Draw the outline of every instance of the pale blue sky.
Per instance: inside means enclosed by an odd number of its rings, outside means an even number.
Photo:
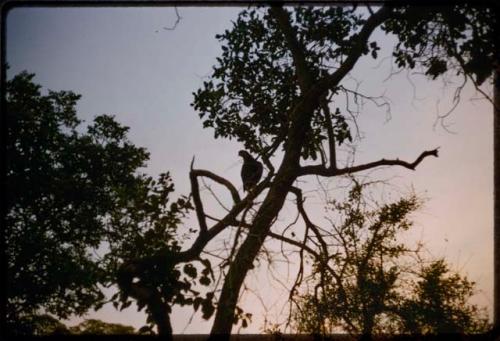
[[[83,95],[78,106],[78,116],[88,121],[98,114],[114,114],[120,122],[130,127],[130,138],[137,145],[146,147],[152,154],[146,171],[154,175],[169,169],[180,193],[189,193],[188,171],[191,158],[196,154],[196,165],[222,175],[238,184],[240,162],[236,152],[242,147],[233,141],[213,140],[213,131],[204,129],[197,115],[190,106],[192,95],[210,73],[221,48],[213,36],[229,27],[239,11],[238,7],[179,7],[182,20],[174,31],[161,29],[174,24],[176,17],[173,7],[137,8],[76,8],[17,8],[8,13],[6,50],[10,76],[24,70],[36,73],[35,81],[52,90],[72,90]],[[365,138],[357,144],[356,163],[388,158],[399,158],[412,161],[423,151],[440,146],[440,158],[427,158],[414,172],[397,168],[385,168],[371,173],[374,178],[388,178],[402,190],[412,187],[429,199],[424,207],[416,216],[415,238],[423,238],[433,256],[446,256],[456,269],[468,274],[481,291],[475,298],[476,303],[492,306],[492,192],[492,109],[488,102],[470,99],[478,96],[470,87],[465,89],[461,103],[449,119],[456,134],[447,133],[440,127],[432,128],[437,112],[446,112],[454,89],[444,88],[441,81],[430,82],[418,74],[410,77],[417,87],[416,99],[405,72],[384,82],[390,71],[390,59],[383,62],[379,68],[374,68],[379,62],[366,57],[362,59],[352,75],[361,82],[360,91],[373,96],[384,94],[391,100],[391,119],[387,120],[385,111],[367,103],[358,121]],[[190,316],[189,309],[177,309],[173,316],[175,332],[207,333],[211,324],[195,316],[192,324],[185,328]],[[100,311],[88,316],[141,327],[146,319],[131,309],[116,313],[111,306]],[[263,275],[258,272],[254,280],[249,280],[249,286],[277,295],[265,303],[273,306],[267,318],[279,317],[285,294],[262,285]],[[244,332],[260,332],[263,318],[261,303],[250,294],[245,297],[245,308],[254,314],[254,323]],[[376,31],[375,35],[385,44],[381,56],[388,56],[393,40]],[[312,215],[322,216],[321,201],[310,198],[309,203]],[[328,182],[334,188],[337,180],[333,179]],[[313,186],[312,179],[305,179]]]

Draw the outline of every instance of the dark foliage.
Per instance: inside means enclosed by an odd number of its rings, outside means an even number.
[[[109,115],[98,116],[85,128],[76,115],[76,103],[80,96],[66,91],[42,93],[40,86],[33,83],[34,75],[23,72],[7,82],[6,91],[7,108],[6,115],[7,129],[5,195],[6,210],[5,225],[7,272],[6,284],[7,294],[6,317],[9,331],[16,333],[29,333],[31,322],[42,311],[60,318],[83,314],[91,308],[99,309],[106,301],[101,288],[116,284],[117,269],[121,263],[140,257],[146,257],[161,252],[176,252],[183,237],[177,234],[177,226],[191,208],[189,198],[181,196],[177,201],[169,203],[169,196],[175,189],[168,173],[160,175],[159,179],[155,180],[138,172],[148,159],[148,153],[142,148],[134,146],[126,137],[128,128],[120,125]],[[170,285],[185,284],[178,271],[168,267],[149,270],[148,280],[167,291]],[[130,301],[118,294],[111,298],[117,305],[122,302],[122,308],[130,305]],[[174,296],[182,304],[182,296]]]

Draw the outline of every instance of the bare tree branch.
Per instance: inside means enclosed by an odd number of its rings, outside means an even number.
[[[355,64],[363,53],[369,38],[373,31],[387,19],[389,18],[392,12],[391,8],[387,6],[383,6],[382,8],[368,18],[359,33],[352,37],[354,43],[352,51],[348,55],[348,56],[339,68],[332,74],[328,75],[317,82],[310,89],[307,97],[311,96],[315,97],[319,94],[323,93],[328,89],[332,89],[338,86],[341,80],[351,71]]]
[[[414,162],[410,163],[399,159],[391,160],[381,159],[381,160],[355,166],[334,170],[329,169],[321,165],[307,166],[301,167],[299,172],[299,176],[310,175],[329,176],[334,176],[343,175],[348,173],[350,174],[370,169],[381,166],[401,166],[413,170],[421,163],[424,158],[431,156],[438,157],[438,148],[431,150],[422,152],[418,158]]]
[[[373,9],[371,8],[370,3],[365,3],[365,5],[367,9],[371,15],[374,15]]]
[[[329,154],[329,169],[337,169],[336,156],[336,151],[334,131],[333,131],[331,114],[329,109],[326,97],[321,103],[322,108],[325,118],[325,123],[327,131],[328,138]]]
[[[315,235],[321,245],[322,252],[326,252],[327,248],[326,243],[322,237],[317,227],[309,218],[304,208],[303,204],[304,200],[302,195],[302,191],[297,187],[291,186],[290,191],[296,195],[296,202],[297,208],[301,215],[307,227],[311,229]]]
[[[371,96],[365,95],[359,92],[357,89],[359,87],[359,83],[355,90],[353,90],[349,89],[342,85],[337,88],[342,91],[348,93],[350,93],[354,95],[354,101],[357,105],[358,103],[358,98],[364,99],[371,102],[377,106],[378,107],[386,107],[386,114],[390,114],[391,110],[391,106],[388,98],[383,94],[379,96]],[[361,103],[361,107],[363,104],[365,103]]]
[[[262,159],[269,170],[270,175],[274,175],[275,171],[274,167],[270,161],[269,156],[273,155],[276,150],[283,141],[284,140],[284,136],[280,136],[276,138],[276,139],[271,145],[265,148],[261,155]]]
[[[212,179],[226,180],[208,171],[193,170],[194,157],[191,166],[190,178],[192,189],[192,194],[198,221],[200,226],[200,232],[191,247],[186,250],[175,253],[169,252],[168,250],[160,251],[155,255],[132,260],[121,265],[120,269],[127,274],[131,274],[131,269],[138,273],[142,269],[146,269],[153,264],[160,264],[168,262],[179,264],[177,263],[187,262],[198,259],[207,244],[228,226],[232,225],[238,215],[253,202],[253,201],[265,188],[269,186],[270,176],[267,177],[250,192],[243,200],[239,200],[226,215],[225,217],[220,220],[209,216],[204,213],[203,207],[199,193],[199,188],[196,174],[206,176]],[[209,229],[206,222],[207,217],[218,222]],[[220,183],[234,187],[228,182],[215,180]],[[125,279],[129,280],[129,287],[133,278],[129,276]]]
[[[232,197],[235,204],[241,201],[240,197],[236,188],[230,181],[209,171],[200,169],[192,169],[191,167],[191,172],[189,173],[196,177],[199,176],[205,177],[210,179],[226,187],[230,192]]]
[[[200,235],[205,234],[208,228],[206,222],[204,210],[199,191],[199,186],[196,175],[194,172],[193,167],[194,161],[194,157],[193,157],[190,168],[191,169],[190,174],[191,189],[196,213],[198,221],[200,228]]]
[[[209,185],[207,185],[203,177],[201,177],[201,180],[203,184],[204,189],[208,190],[208,191],[219,205],[219,206],[227,212],[229,212],[229,208],[226,207],[222,201],[216,194]],[[208,217],[207,214],[206,216]]]
[[[291,53],[295,67],[298,81],[302,93],[306,93],[312,85],[313,81],[308,68],[304,53],[305,49],[297,39],[297,35],[294,28],[290,22],[289,13],[280,6],[271,6],[268,12],[276,19],[284,36]]]
[[[233,245],[231,249],[230,253],[228,257],[228,264],[230,263],[235,254],[239,239],[241,235],[243,224],[246,224],[245,220],[248,213],[251,207],[250,204],[244,211],[241,218],[241,222],[237,225],[237,230],[234,239]]]
[[[168,30],[170,31],[175,30],[177,26],[182,18],[179,13],[177,7],[174,7],[175,12],[176,16],[176,21],[174,23],[171,27],[163,27],[164,30]]]
[[[313,256],[319,259],[319,254],[310,247],[304,242],[301,242],[270,231],[269,230],[268,236],[274,239],[278,240],[305,250]],[[243,227],[247,229],[251,229],[252,225],[247,223],[243,221],[239,221],[235,219],[230,222],[230,226],[239,227]],[[209,218],[213,220],[222,221],[215,218],[211,217]]]
[[[207,243],[235,221],[237,216],[246,208],[250,205],[253,201],[263,190],[269,186],[272,175],[268,175],[264,180],[250,191],[245,198],[237,202],[225,216],[209,229],[203,233],[200,230],[200,233],[190,248],[177,254],[178,262],[186,262],[195,259],[203,250]],[[203,218],[204,220],[206,215],[205,214]]]

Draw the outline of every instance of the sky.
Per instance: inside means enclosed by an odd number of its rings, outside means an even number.
[[[234,141],[213,139],[213,131],[204,128],[191,104],[195,92],[210,73],[221,48],[214,36],[230,27],[241,7],[179,7],[181,19],[174,30],[167,30],[177,21],[173,7],[144,7],[48,8],[26,7],[10,10],[6,20],[6,56],[9,67],[8,78],[23,70],[37,74],[34,80],[48,90],[71,90],[82,95],[77,107],[79,117],[89,122],[98,114],[113,114],[119,122],[130,127],[129,137],[136,145],[146,147],[151,155],[146,171],[152,175],[170,170],[178,194],[189,193],[189,165],[194,155],[196,167],[206,169],[239,183],[240,160],[236,154],[242,147]],[[441,80],[430,81],[421,75],[404,72],[391,76],[390,48],[395,41],[378,30],[372,35],[384,46],[377,61],[367,57],[361,59],[345,85],[372,96],[385,95],[390,101],[390,114],[385,109],[366,102],[358,119],[362,139],[356,143],[355,164],[386,158],[398,158],[412,162],[423,151],[439,147],[439,158],[426,158],[415,171],[392,167],[363,173],[373,178],[388,180],[397,191],[404,192],[412,189],[426,199],[425,206],[414,215],[415,226],[409,239],[423,241],[429,254],[435,257],[446,257],[453,267],[477,283],[478,294],[473,298],[473,302],[489,308],[491,314],[493,277],[493,156],[491,104],[484,100],[469,86],[462,91],[460,104],[446,120],[450,132],[435,124],[437,115],[452,107],[453,90],[459,83],[446,84]],[[257,294],[249,293],[243,297],[242,306],[254,315],[253,322],[244,332],[255,333],[262,332],[264,318],[281,320],[286,295],[276,284],[267,284],[265,271],[259,270],[251,274],[247,283]],[[212,325],[186,309],[175,309],[172,318],[175,333],[208,333]],[[120,313],[109,305],[84,317],[141,327],[145,321],[144,314],[135,312],[134,306]],[[323,214],[321,200],[311,197],[308,201],[311,216],[320,218]],[[337,179],[322,180],[334,192],[338,183]],[[80,322],[82,318],[75,317],[67,322],[71,325]],[[314,186],[312,179],[306,179],[307,186]]]

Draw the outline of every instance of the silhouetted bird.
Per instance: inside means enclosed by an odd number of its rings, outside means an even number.
[[[256,185],[262,176],[263,168],[262,164],[254,159],[246,150],[239,151],[239,156],[243,157],[244,162],[242,167],[241,174],[242,179],[243,183],[243,187],[245,191],[249,191],[252,187]]]

